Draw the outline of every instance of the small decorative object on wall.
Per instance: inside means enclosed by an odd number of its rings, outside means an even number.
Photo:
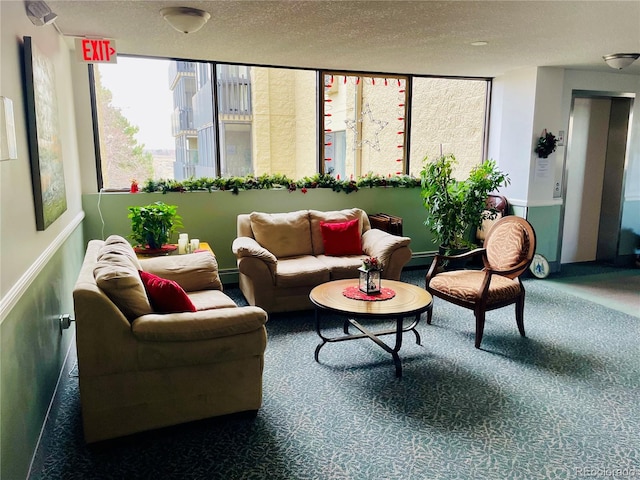
[[[150,254],[154,253],[163,254],[176,249],[176,245],[167,246],[171,236],[176,230],[183,227],[180,216],[177,213],[177,206],[164,204],[163,202],[156,202],[152,204],[144,206],[132,206],[128,207],[129,213],[128,217],[131,221],[131,226],[132,232],[129,236],[136,244],[137,252]]]
[[[364,259],[362,265],[359,269],[359,289],[368,295],[380,292],[381,286],[381,266],[377,257],[369,257]]]
[[[557,140],[555,136],[550,132],[544,129],[541,136],[538,140],[535,150],[535,153],[537,153],[539,158],[546,158],[552,153],[556,150]]]
[[[37,230],[44,230],[66,211],[67,207],[64,173],[60,135],[58,108],[54,67],[51,59],[38,50],[30,37],[24,36],[24,43],[26,92],[29,142],[32,180],[35,208]]]

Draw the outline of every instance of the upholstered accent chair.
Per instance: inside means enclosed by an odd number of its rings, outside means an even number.
[[[536,245],[535,231],[528,221],[516,216],[507,216],[496,222],[486,236],[483,247],[461,255],[452,256],[436,255],[426,276],[426,289],[434,296],[474,311],[476,322],[475,347],[480,348],[484,329],[486,312],[515,303],[516,324],[521,335],[525,337],[524,314],[525,290],[520,277],[528,268],[534,256]],[[481,255],[483,266],[482,270],[467,270],[441,271],[442,261],[454,258],[469,258]],[[428,314],[427,323],[432,324],[432,309]]]

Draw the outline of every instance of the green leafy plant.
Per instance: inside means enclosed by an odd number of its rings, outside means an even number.
[[[144,206],[132,206],[128,207],[129,212],[128,217],[131,221],[131,226],[132,232],[129,236],[138,245],[142,247],[147,247],[151,249],[157,249],[168,243],[171,236],[176,230],[183,227],[182,221],[181,217],[177,214],[177,206],[173,205],[168,205],[159,201],[152,204]]]
[[[434,242],[444,249],[445,253],[449,254],[460,249],[471,248],[475,246],[470,240],[470,232],[482,224],[482,220],[495,218],[497,211],[487,210],[486,201],[488,194],[509,183],[508,176],[497,168],[495,161],[487,160],[472,169],[467,180],[458,180],[453,177],[453,169],[457,162],[453,154],[441,156],[431,163],[425,157],[423,169],[420,174],[421,182],[421,199],[428,212],[425,223],[434,237]]]

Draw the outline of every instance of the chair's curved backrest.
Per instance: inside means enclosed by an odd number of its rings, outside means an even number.
[[[521,262],[526,261],[522,268],[507,276],[511,278],[515,278],[522,274],[529,266],[535,253],[536,243],[535,231],[529,222],[521,217],[513,216],[508,216],[499,220],[491,229],[487,235],[484,244],[487,254],[488,267],[497,270],[508,270],[516,266]]]

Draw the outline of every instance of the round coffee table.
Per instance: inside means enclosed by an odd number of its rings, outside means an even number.
[[[371,301],[348,298],[342,294],[345,289],[358,284],[358,279],[347,279],[328,282],[317,286],[310,291],[310,299],[315,307],[315,319],[316,331],[322,341],[315,349],[315,360],[319,363],[319,352],[326,343],[368,338],[393,356],[396,372],[396,377],[400,378],[402,374],[402,366],[398,353],[402,345],[403,332],[412,331],[415,335],[417,345],[421,344],[420,336],[415,328],[419,322],[422,313],[432,308],[432,296],[424,289],[411,284],[390,280],[383,280],[382,287],[389,288],[395,292],[395,297],[385,300]],[[325,337],[321,330],[321,313],[326,311],[346,316],[343,328],[344,335],[333,337]],[[355,319],[392,319],[396,321],[396,327],[392,329],[373,331],[366,328]],[[395,344],[392,348],[382,341],[379,336],[395,334]],[[416,316],[408,326],[403,325],[404,317]],[[356,334],[349,334],[349,324],[362,333]]]

